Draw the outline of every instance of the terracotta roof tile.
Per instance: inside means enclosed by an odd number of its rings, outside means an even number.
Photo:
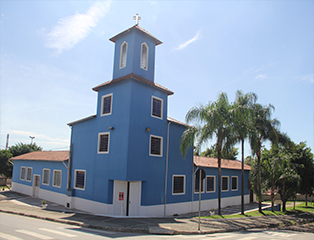
[[[194,156],[194,164],[197,166],[201,167],[205,167],[218,168],[218,160],[217,158],[207,157],[198,156]],[[222,159],[221,162],[221,168],[228,169],[241,169],[241,162],[237,160],[232,160]],[[244,164],[244,169],[247,170],[251,170],[251,167],[248,165]]]
[[[11,160],[31,160],[50,161],[65,161],[69,159],[69,151],[36,151],[32,152],[24,154],[11,158]]]
[[[123,81],[131,78],[135,80],[139,81],[153,87],[157,88],[162,91],[166,92],[168,95],[172,95],[175,93],[168,89],[156,83],[145,78],[140,76],[133,73],[131,73],[124,76],[108,81],[97,86],[93,88],[94,91],[98,91],[99,88]]]
[[[132,30],[133,29],[137,29],[142,32],[148,35],[155,40],[155,42],[156,46],[160,44],[162,44],[162,42],[155,37],[146,30],[142,28],[138,25],[135,25],[122,32],[109,39],[110,41],[115,42],[117,37],[118,37],[123,34]]]
[[[167,120],[174,123],[185,126],[185,127],[189,127],[189,125],[185,123],[179,121],[175,119],[168,117],[167,116]]]

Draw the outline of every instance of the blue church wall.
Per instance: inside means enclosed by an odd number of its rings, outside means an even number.
[[[169,203],[186,202],[191,201],[191,191],[192,187],[191,182],[192,177],[193,161],[193,148],[191,147],[187,153],[186,157],[184,159],[180,150],[180,143],[182,134],[186,128],[185,126],[179,125],[175,123],[171,122],[169,129],[169,156],[168,165],[167,198],[167,204]],[[173,175],[185,175],[185,194],[173,194]]]
[[[126,33],[121,36],[117,37],[115,44],[115,51],[113,75],[113,79],[124,76],[130,73],[134,73],[143,77],[149,80],[154,81],[155,56],[155,40],[149,37],[140,31],[135,29]],[[148,47],[148,67],[146,71],[140,67],[141,44],[145,42]],[[120,69],[120,56],[121,46],[123,42],[127,42],[128,46],[127,51],[127,60],[126,67]]]
[[[44,161],[39,161],[15,160],[14,163],[14,169],[13,173],[12,180],[15,183],[24,184],[24,185],[32,187],[34,178],[32,177],[35,175],[40,175],[40,189],[44,189],[46,190],[64,194],[66,194],[67,190],[67,169],[62,162]],[[61,170],[61,187],[53,186],[53,170]],[[43,183],[43,169],[50,169],[49,183],[48,185],[44,184]],[[32,168],[31,182],[26,180],[27,173],[27,168]],[[26,169],[25,176],[25,180],[21,180],[20,177],[21,167],[25,167]],[[64,163],[67,165],[67,162]]]
[[[216,168],[200,167],[206,172],[206,176],[204,180],[204,189],[201,194],[201,196],[202,200],[213,199],[218,198],[218,169]],[[229,178],[228,183],[228,190],[226,191],[222,190],[221,193],[221,197],[224,198],[236,196],[240,196],[241,194],[241,170],[231,169],[226,169],[222,168],[221,171],[221,176],[223,177],[225,176]],[[207,191],[207,186],[206,177],[208,176],[215,176],[215,189],[212,193]],[[244,193],[245,195],[249,194],[248,182],[249,178],[249,171],[245,170],[244,173]],[[237,190],[232,190],[231,176],[232,177],[238,177],[238,181]],[[194,200],[198,200],[199,198],[199,192],[197,191],[198,192],[194,192]]]

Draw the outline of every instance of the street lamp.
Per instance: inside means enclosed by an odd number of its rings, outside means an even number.
[[[31,137],[31,146],[33,143],[33,138],[34,140],[35,136],[29,136],[30,139]]]

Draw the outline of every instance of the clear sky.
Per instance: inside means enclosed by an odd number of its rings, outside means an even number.
[[[9,147],[19,142],[30,143],[30,136],[35,136],[35,142],[46,150],[65,150],[69,148],[70,138],[70,130],[67,123],[96,114],[96,93],[91,88],[112,79],[114,44],[108,39],[134,25],[133,16],[137,13],[141,16],[140,26],[162,41],[162,45],[157,46],[156,56],[155,81],[176,93],[169,97],[168,116],[184,122],[187,111],[197,104],[216,100],[218,93],[222,91],[227,93],[230,102],[234,102],[235,92],[239,89],[245,93],[254,91],[258,96],[258,102],[264,105],[271,103],[276,107],[273,117],[280,119],[282,131],[287,133],[294,142],[307,141],[308,146],[313,147],[314,131],[313,127],[314,79],[314,1],[86,1],[10,1],[0,0],[0,46],[1,76],[0,95],[1,124],[0,149],[6,146],[6,135],[10,134]],[[246,155],[250,154],[250,148],[246,147]]]

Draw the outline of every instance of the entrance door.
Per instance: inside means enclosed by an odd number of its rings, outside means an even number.
[[[134,182],[122,181],[115,180],[114,182],[113,201],[114,215],[125,216],[138,216],[139,214],[140,199],[141,193],[141,182],[139,181]]]
[[[40,175],[34,175],[33,180],[34,180],[33,185],[33,196],[38,197],[39,190],[40,184]]]

